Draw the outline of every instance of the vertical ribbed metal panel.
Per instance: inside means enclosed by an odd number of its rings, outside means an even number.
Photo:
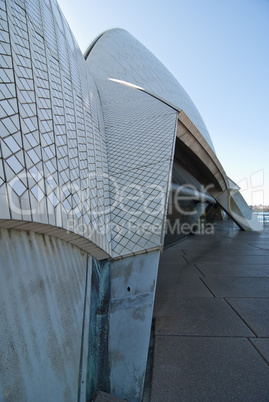
[[[89,289],[90,281],[86,282],[87,267],[91,262],[86,253],[64,241],[44,235],[12,230],[1,230],[0,247],[0,355],[0,400],[17,401],[73,401],[77,400],[78,385],[81,374],[85,376],[87,357],[87,350],[81,351],[83,327],[86,332],[83,337],[88,340],[90,293]],[[87,315],[83,326],[84,311]],[[91,270],[87,275],[91,279]]]

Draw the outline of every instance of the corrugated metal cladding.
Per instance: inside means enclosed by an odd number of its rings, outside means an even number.
[[[13,230],[0,230],[0,264],[1,270],[0,293],[0,401],[77,401],[79,374],[81,363],[81,342],[83,323],[85,293],[87,306],[90,302],[90,292],[86,288],[87,263],[90,277],[91,262],[83,251],[61,240],[45,235]],[[87,333],[89,326],[89,313],[84,326]]]

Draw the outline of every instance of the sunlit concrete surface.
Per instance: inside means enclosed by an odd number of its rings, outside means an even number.
[[[269,240],[269,225],[265,224],[263,233],[254,233],[240,231],[232,222],[220,222],[215,227],[215,234],[211,236],[201,235],[193,236],[164,251],[160,261],[154,313],[155,321],[155,340],[151,392],[151,402],[164,401],[269,401]]]
[[[109,326],[109,338],[108,345],[110,365],[110,386],[112,394],[131,401],[140,401],[142,397],[149,343],[157,275],[160,251],[154,251],[148,253],[130,257],[112,262],[111,267],[111,292]]]

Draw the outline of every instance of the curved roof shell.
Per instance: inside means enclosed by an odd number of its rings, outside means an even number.
[[[214,146],[202,117],[191,99],[184,89],[176,79],[162,63],[143,45],[129,33],[125,30],[116,28],[111,30],[106,31],[95,40],[89,47],[85,54],[85,57],[90,67],[92,72],[96,78],[106,79],[108,78],[127,82],[142,88],[147,92],[155,96],[179,111],[183,110],[203,136],[212,149],[214,150]]]
[[[176,137],[196,156],[193,164],[196,169],[197,157],[216,178],[223,176],[223,188],[211,195],[224,207],[243,228],[249,228],[249,210],[237,194],[232,204],[225,173],[221,173],[209,134],[198,111],[188,95],[178,82],[156,57],[126,31],[119,29],[110,30],[99,36],[88,49],[85,60],[56,2],[33,0],[19,6],[16,0],[9,0],[7,9],[2,12],[3,53],[0,71],[4,81],[0,102],[1,111],[0,126],[0,227],[34,231],[58,237],[78,246],[97,258],[120,257],[162,247]],[[120,189],[116,197],[111,181],[116,183]],[[134,89],[112,81],[132,83]]]

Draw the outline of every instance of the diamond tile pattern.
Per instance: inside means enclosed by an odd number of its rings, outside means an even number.
[[[99,38],[88,56],[87,61],[93,73],[100,78],[110,78],[125,81],[143,88],[150,93],[154,94],[158,98],[163,100],[178,110],[183,110],[195,125],[214,151],[213,144],[207,129],[196,107],[186,92],[176,79],[152,53],[131,35],[127,32],[121,29],[113,29],[107,31]]]
[[[4,199],[7,206],[1,210],[0,219],[12,219],[46,224],[69,230],[88,239],[110,255],[117,257],[161,246],[162,240],[176,129],[177,111],[154,97],[143,92],[109,80],[106,73],[100,74],[96,61],[96,48],[93,53],[93,64],[89,66],[85,61],[55,0],[0,0],[0,193],[0,201]],[[147,52],[139,47],[133,37],[127,44],[131,49],[125,49],[126,33],[116,30],[111,49],[106,47],[109,59],[113,51],[120,64],[110,61],[112,78],[128,79],[135,75],[141,83],[151,79],[151,71],[143,65],[153,61]],[[133,64],[133,52],[139,50],[141,58]],[[123,74],[124,68],[130,69],[129,73]],[[100,48],[100,57],[104,57]]]
[[[107,177],[103,177],[107,170],[105,134],[100,101],[95,83],[89,75],[85,61],[56,2],[52,0],[41,1],[37,0],[15,1],[0,1],[0,56],[1,60],[0,79],[0,147],[1,151],[0,174],[0,192],[9,196],[9,214],[1,215],[1,219],[24,219],[36,222],[47,223],[71,230],[95,242],[99,246],[111,254],[111,235],[108,227],[103,235],[94,230],[107,221],[104,208],[109,202]],[[96,177],[98,171],[98,186],[90,187],[90,176]],[[98,215],[91,212],[99,207]]]
[[[102,104],[105,124],[107,143],[107,152],[110,180],[111,201],[112,243],[113,257],[120,256],[162,245],[164,220],[166,215],[166,201],[170,179],[170,170],[173,159],[177,112],[170,107],[144,92],[110,81],[98,80],[98,87]]]
[[[169,172],[171,162],[168,160],[157,164],[153,164],[142,168],[134,169],[119,175],[114,176],[119,187],[121,197],[119,198],[112,185],[111,192],[111,197],[114,202],[114,206],[111,213],[112,229],[112,248],[114,257],[152,248],[161,246],[163,238],[163,231],[165,215],[166,196],[167,192]]]

